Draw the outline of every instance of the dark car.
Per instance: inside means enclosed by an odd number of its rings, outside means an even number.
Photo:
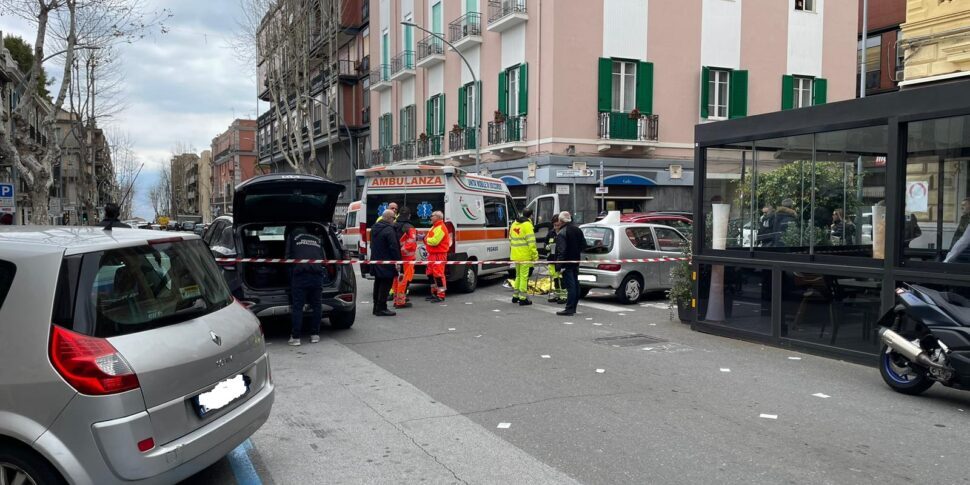
[[[336,204],[344,186],[318,176],[286,174],[274,174],[255,177],[237,186],[234,195],[233,216],[217,218],[204,236],[216,257],[254,258],[284,258],[292,230],[301,225],[324,239],[325,258],[336,260],[344,259],[343,251],[332,227]],[[243,263],[223,263],[222,267],[233,293],[259,317],[290,314],[290,295],[289,266],[285,264]],[[351,265],[328,264],[326,268],[329,277],[322,294],[323,314],[334,328],[349,328],[354,324],[356,312],[356,279]],[[231,240],[224,238],[225,227],[231,227]]]

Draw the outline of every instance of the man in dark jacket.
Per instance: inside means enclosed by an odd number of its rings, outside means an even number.
[[[395,223],[395,212],[389,209],[384,211],[381,217],[371,230],[371,260],[386,260],[401,261],[401,251],[397,227]],[[373,299],[374,297],[373,315],[378,316],[395,316],[395,312],[389,310],[387,305],[388,297],[393,285],[394,279],[397,275],[397,270],[395,264],[371,264],[370,273],[375,278]]]
[[[561,225],[556,238],[556,261],[580,261],[582,251],[586,249],[585,237],[580,229],[572,224],[571,213],[564,211],[559,214],[559,221]],[[557,268],[562,274],[563,283],[567,291],[566,307],[563,311],[557,312],[557,315],[566,316],[575,315],[579,297],[578,263],[556,263]]]
[[[117,204],[108,202],[104,208],[105,216],[100,225],[105,229],[118,228],[130,228],[130,225],[123,223],[119,220],[120,212],[120,208]]]
[[[304,306],[309,305],[311,314],[310,343],[316,343],[320,341],[319,332],[322,315],[322,289],[327,277],[323,265],[318,263],[295,264],[290,269],[291,287],[291,336],[287,344],[298,347],[301,343],[301,334],[304,316]],[[316,235],[309,233],[305,227],[297,226],[291,231],[285,257],[289,259],[309,259],[316,260],[325,259],[322,239]]]
[[[795,202],[791,199],[787,198],[782,201],[782,205],[778,207],[775,214],[775,237],[772,246],[784,246],[783,237],[790,225],[796,221],[796,213],[793,208]]]

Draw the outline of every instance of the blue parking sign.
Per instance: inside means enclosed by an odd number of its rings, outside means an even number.
[[[15,193],[13,184],[0,184],[0,207],[14,207],[14,197]]]

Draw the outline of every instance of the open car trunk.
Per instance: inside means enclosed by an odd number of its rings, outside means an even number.
[[[240,257],[251,258],[285,258],[287,242],[291,237],[292,231],[299,225],[321,238],[326,259],[339,259],[340,252],[329,233],[329,224],[309,223],[253,223],[239,226],[240,248]],[[246,286],[255,290],[264,290],[290,288],[290,271],[293,265],[272,263],[268,264],[247,263],[242,265],[242,277]],[[326,265],[329,282],[328,286],[337,286],[339,276],[334,265]]]

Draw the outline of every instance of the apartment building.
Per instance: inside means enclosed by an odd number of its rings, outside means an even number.
[[[902,78],[903,62],[903,50],[898,48],[898,42],[901,37],[901,26],[906,20],[906,0],[859,0],[859,42],[858,46],[859,58],[857,65],[862,66],[862,49],[865,48],[865,95],[871,95],[896,91]],[[863,36],[863,7],[867,10],[866,32]],[[858,78],[861,71],[857,70],[856,94],[860,92]]]
[[[371,0],[372,52],[380,56],[371,74],[371,106],[379,131],[372,141],[371,164],[380,165],[410,160],[461,165],[473,171],[480,151],[480,171],[502,178],[521,202],[549,193],[570,194],[585,221],[602,208],[629,211],[684,209],[689,206],[694,174],[693,127],[697,124],[854,98],[858,6],[853,2],[830,0],[622,0],[560,1],[538,0]],[[594,169],[593,176],[570,178],[559,176],[569,169]]]
[[[215,217],[232,213],[234,187],[260,173],[256,146],[257,128],[257,120],[235,119],[225,132],[213,138],[211,145],[212,160],[211,167],[211,198],[209,203],[210,214]]]
[[[296,171],[321,175],[348,186],[337,206],[338,216],[355,197],[354,171],[366,157],[370,134],[369,86],[370,57],[370,3],[366,0],[315,0],[308,2],[282,0],[264,17],[260,31],[259,98],[270,103],[270,107],[257,120],[258,156],[260,166],[276,172]]]
[[[199,154],[198,169],[198,193],[197,197],[198,213],[202,221],[208,223],[213,220],[211,200],[212,194],[212,183],[213,179],[212,174],[213,162],[211,150],[204,150]]]
[[[171,217],[176,218],[183,216],[198,216],[198,175],[199,155],[191,153],[174,154],[170,160],[171,172],[170,191],[171,189],[170,199]]]
[[[900,45],[905,62],[904,78],[900,84],[902,88],[934,82],[947,81],[970,76],[970,9],[970,0],[906,0],[906,21],[901,27],[903,38]]]

